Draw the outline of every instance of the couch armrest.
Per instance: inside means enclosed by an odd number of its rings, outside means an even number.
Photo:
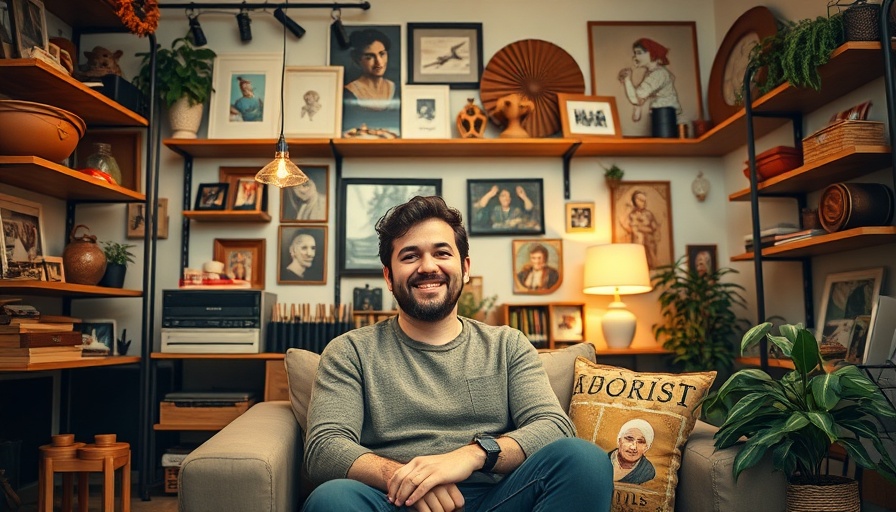
[[[287,400],[258,403],[188,455],[181,465],[179,476],[179,512],[259,511],[286,512],[298,510],[300,473],[303,457],[302,433]]]
[[[682,451],[682,457],[676,494],[676,510],[682,511],[721,512],[750,512],[760,510],[767,512],[781,512],[785,511],[786,479],[782,473],[774,469],[768,456],[757,465],[743,472],[735,483],[733,475],[733,462],[742,444],[716,452],[712,437],[718,428],[698,420]]]

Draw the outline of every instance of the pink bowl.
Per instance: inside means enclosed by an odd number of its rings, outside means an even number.
[[[86,125],[83,119],[68,111],[47,104],[16,100],[0,100],[0,131],[3,135],[0,139],[0,156],[35,156],[55,162],[62,162],[73,152],[86,129]]]

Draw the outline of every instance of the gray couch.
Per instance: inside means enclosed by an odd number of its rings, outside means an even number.
[[[179,510],[183,512],[220,512],[297,511],[308,488],[302,471],[304,414],[316,359],[291,349],[286,358],[292,404],[287,401],[262,402],[253,407],[191,453],[182,464],[179,476]],[[698,421],[683,450],[676,496],[676,510],[684,512],[716,511],[721,512],[757,511],[776,512],[784,510],[785,481],[781,472],[774,472],[768,459],[743,473],[735,484],[732,473],[733,460],[737,452],[735,448],[715,451],[712,438],[715,427]],[[563,405],[568,407],[572,388],[574,360],[577,355],[595,360],[593,346],[584,343],[557,352],[540,354],[554,390]]]

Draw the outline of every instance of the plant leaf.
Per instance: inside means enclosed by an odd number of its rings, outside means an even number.
[[[839,404],[840,398],[840,379],[837,375],[825,373],[812,378],[809,386],[816,404],[824,410],[829,411]]]

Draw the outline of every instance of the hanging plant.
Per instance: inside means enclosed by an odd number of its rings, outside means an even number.
[[[119,7],[116,13],[119,18],[129,31],[142,37],[155,32],[159,22],[160,14],[159,8],[157,0],[118,0]]]

